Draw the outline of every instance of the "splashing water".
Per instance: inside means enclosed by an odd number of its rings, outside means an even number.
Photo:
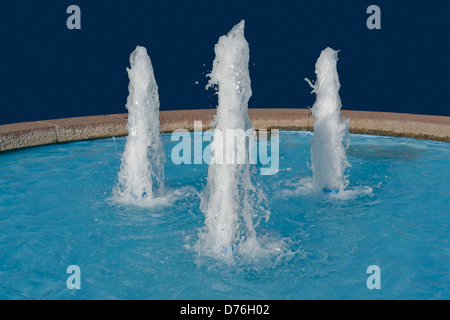
[[[345,169],[351,164],[347,161],[346,150],[349,144],[349,136],[348,131],[349,121],[340,115],[341,103],[339,94],[340,84],[337,69],[337,52],[330,48],[326,48],[322,52],[315,65],[315,71],[317,79],[314,85],[307,79],[305,79],[311,86],[316,96],[316,100],[311,110],[315,118],[314,127],[314,135],[312,139],[311,150],[311,162],[313,173],[312,187],[314,191],[336,194],[344,190],[348,183],[344,173]]]
[[[131,68],[127,68],[129,79],[129,95],[127,100],[128,118],[127,128],[129,132],[122,157],[121,167],[118,176],[118,184],[114,190],[116,201],[140,205],[152,205],[158,202],[157,198],[161,196],[164,188],[164,175],[165,155],[160,136],[159,105],[158,87],[155,78],[151,61],[144,47],[137,46],[130,56],[130,62]]]
[[[226,35],[221,37],[215,47],[216,56],[213,63],[213,71],[208,75],[210,79],[207,87],[218,85],[218,103],[215,132],[211,146],[211,151],[217,163],[211,162],[208,169],[207,184],[201,198],[200,210],[205,214],[205,227],[200,230],[197,245],[198,250],[203,254],[215,257],[230,257],[237,254],[249,256],[256,255],[260,248],[255,229],[263,215],[268,221],[269,217],[269,211],[264,208],[265,196],[258,184],[253,181],[253,172],[247,157],[244,164],[228,163],[220,164],[218,158],[223,156],[227,153],[236,151],[237,144],[233,143],[232,151],[218,135],[230,129],[244,131],[252,127],[248,113],[248,102],[252,94],[248,65],[249,61],[249,47],[244,35],[244,19]],[[246,139],[245,146],[245,153],[247,156],[250,144]]]

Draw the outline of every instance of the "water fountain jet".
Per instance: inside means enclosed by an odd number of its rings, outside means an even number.
[[[164,187],[164,176],[165,154],[160,135],[158,87],[154,75],[153,66],[145,48],[138,45],[130,56],[130,64],[131,68],[127,68],[129,79],[129,95],[127,100],[128,118],[127,128],[129,132],[122,157],[120,171],[118,175],[118,183],[114,191],[117,201],[141,205],[151,205],[154,199],[162,195]]]
[[[346,156],[346,152],[349,142],[348,128],[349,124],[348,120],[341,116],[340,112],[341,106],[341,100],[339,94],[340,85],[339,78],[337,71],[337,51],[330,48],[326,48],[322,52],[315,65],[315,71],[317,79],[314,85],[307,79],[305,79],[310,85],[316,95],[316,100],[311,110],[315,118],[314,125],[314,135],[312,139],[311,150],[311,164],[313,172],[313,189],[329,194],[337,194],[347,186],[348,182],[344,174],[345,169],[350,166]]]
[[[209,164],[207,183],[202,195],[200,209],[205,215],[205,227],[199,232],[199,242],[202,252],[215,256],[230,256],[237,250],[241,253],[245,251],[256,253],[258,244],[255,228],[259,222],[258,213],[261,209],[264,196],[258,185],[252,181],[253,174],[248,157],[250,145],[249,139],[246,139],[244,153],[247,161],[243,164],[214,161]],[[211,152],[214,158],[225,156],[230,151],[236,154],[236,144],[232,144],[232,150],[228,143],[218,143],[218,136],[229,130],[235,130],[243,133],[251,127],[251,123],[248,113],[248,102],[252,94],[248,65],[249,61],[249,47],[244,35],[244,19],[226,35],[221,37],[215,47],[216,56],[213,63],[213,71],[208,75],[210,79],[207,87],[218,85],[218,104],[215,131],[211,146]],[[265,218],[268,219],[268,211],[265,211]]]

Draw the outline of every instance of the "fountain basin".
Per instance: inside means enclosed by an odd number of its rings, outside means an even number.
[[[168,205],[151,208],[132,207],[118,204],[111,200],[111,191],[116,182],[125,137],[49,145],[0,154],[0,216],[1,278],[0,299],[322,299],[449,299],[448,239],[449,149],[447,143],[381,136],[351,135],[351,144],[347,154],[352,167],[347,170],[351,178],[346,199],[309,194],[305,187],[312,173],[307,164],[310,158],[310,131],[281,131],[280,136],[280,171],[275,175],[259,177],[268,190],[271,219],[257,227],[261,242],[283,244],[278,251],[253,261],[240,256],[231,264],[199,255],[194,246],[199,229],[204,225],[204,216],[199,210],[199,192],[206,184],[207,164],[175,165],[170,160],[170,151],[174,144],[168,135],[162,136],[166,157],[166,186],[175,193],[183,194]],[[82,290],[68,290],[66,286],[66,267],[78,264],[82,273]],[[371,265],[379,265],[381,272],[381,290],[368,290],[366,268]]]
[[[127,135],[127,114],[114,114],[110,115],[79,117],[0,125],[0,152],[15,149],[48,144]],[[341,110],[341,114],[350,120],[350,133],[370,134],[405,137],[450,142],[450,117],[441,116],[361,111]],[[253,128],[258,129],[303,130],[312,131],[314,126],[314,118],[309,109],[287,109],[279,108],[255,109],[249,108],[249,114]],[[180,110],[160,111],[160,132],[171,132],[177,129],[194,130],[194,121],[202,121],[204,129],[209,129],[217,109],[200,109],[196,110]]]

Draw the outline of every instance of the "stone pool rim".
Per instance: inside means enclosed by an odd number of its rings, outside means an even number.
[[[0,152],[43,145],[76,141],[125,136],[129,133],[126,128],[128,113],[78,117],[17,123],[0,125]],[[350,120],[349,133],[403,137],[446,142],[450,142],[450,117],[444,116],[365,111],[341,110],[341,114]],[[314,127],[314,118],[310,110],[306,108],[249,108],[249,115],[254,129],[274,129],[296,131],[312,131]],[[177,129],[185,129],[190,131],[194,130],[194,121],[202,121],[204,131],[212,127],[212,122],[217,111],[214,107],[209,109],[173,110],[166,110],[160,111],[160,133],[170,133]]]

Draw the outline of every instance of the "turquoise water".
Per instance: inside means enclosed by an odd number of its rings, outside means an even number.
[[[280,171],[274,176],[255,176],[265,188],[271,213],[270,221],[260,224],[257,231],[263,241],[283,241],[284,246],[280,252],[257,260],[236,259],[233,263],[203,257],[193,249],[199,229],[204,225],[204,216],[199,210],[199,195],[206,183],[207,164],[174,165],[170,159],[172,147],[178,142],[170,142],[170,135],[163,135],[166,158],[166,184],[172,194],[178,194],[170,205],[148,208],[120,205],[111,200],[112,188],[116,184],[125,138],[96,140],[38,147],[0,154],[0,299],[450,299],[450,185],[450,149],[447,143],[377,136],[352,135],[347,155],[352,167],[348,168],[349,192],[343,199],[310,194],[305,187],[312,175],[310,167],[310,132],[280,132]],[[81,289],[69,290],[66,285],[68,265],[78,265],[81,271]],[[368,290],[366,268],[371,265],[379,265],[381,289]]]

